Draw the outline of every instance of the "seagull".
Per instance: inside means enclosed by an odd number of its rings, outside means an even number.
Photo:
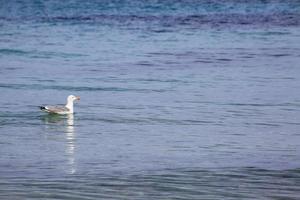
[[[48,113],[55,114],[73,114],[74,112],[73,106],[73,102],[76,100],[80,100],[80,98],[79,96],[69,95],[67,98],[67,104],[64,106],[49,106],[51,105],[44,106],[40,106],[40,109]]]

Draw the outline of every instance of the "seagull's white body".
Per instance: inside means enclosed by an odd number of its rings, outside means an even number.
[[[41,106],[40,108],[41,110],[49,113],[58,114],[73,114],[74,112],[74,108],[73,108],[75,99],[76,100],[80,100],[80,97],[72,95],[69,95],[67,99],[67,104],[64,106],[48,106],[50,105],[45,106]]]

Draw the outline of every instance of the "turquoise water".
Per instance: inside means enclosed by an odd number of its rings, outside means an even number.
[[[1,1],[0,10],[0,199],[298,199],[300,194],[300,122],[300,67],[300,3],[296,1],[201,1],[192,0],[136,1],[37,1]],[[64,104],[69,94],[80,95],[82,100],[75,105],[75,114],[70,116],[53,116],[40,112],[38,106],[46,104]]]

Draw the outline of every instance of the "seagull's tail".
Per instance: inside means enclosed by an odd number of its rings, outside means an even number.
[[[45,106],[40,106],[39,108],[44,111],[47,110]]]

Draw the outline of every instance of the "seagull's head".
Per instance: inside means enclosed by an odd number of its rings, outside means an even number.
[[[74,102],[76,100],[80,100],[80,97],[79,96],[69,95],[67,99],[68,102]]]

